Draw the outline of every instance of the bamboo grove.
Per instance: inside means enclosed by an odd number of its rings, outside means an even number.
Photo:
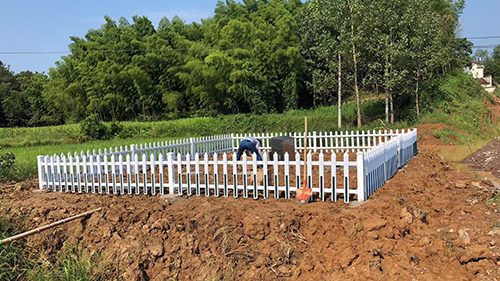
[[[116,21],[108,16],[104,16],[105,22],[99,29],[90,29],[84,37],[71,37],[70,54],[61,58],[46,74],[27,71],[16,74],[10,71],[8,66],[0,64],[0,126],[37,126],[75,123],[95,114],[102,121],[160,120],[242,113],[278,113],[290,110],[340,104],[349,98],[358,104],[358,126],[363,123],[360,107],[360,93],[376,93],[385,95],[386,119],[394,122],[394,112],[411,111],[420,115],[419,101],[426,96],[426,86],[439,77],[462,66],[471,53],[471,42],[457,37],[458,19],[465,5],[463,1],[439,0],[315,0],[304,3],[299,0],[245,0],[241,2],[227,0],[216,5],[213,16],[197,22],[187,23],[177,17],[170,19],[162,18],[156,27],[145,16],[134,16],[131,23],[123,17]]]

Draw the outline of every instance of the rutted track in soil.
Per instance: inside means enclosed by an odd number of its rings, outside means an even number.
[[[72,243],[98,252],[107,257],[108,267],[115,278],[129,280],[142,279],[163,280],[173,277],[183,280],[254,279],[353,280],[434,280],[441,279],[469,280],[479,277],[489,280],[500,280],[500,229],[491,227],[499,221],[499,205],[485,205],[494,192],[487,182],[473,182],[473,174],[456,171],[440,157],[433,153],[422,152],[413,159],[391,180],[374,194],[365,205],[352,209],[345,203],[319,202],[300,206],[293,200],[258,200],[248,199],[193,197],[171,203],[150,196],[127,196],[81,195],[50,193],[33,194],[36,182],[24,184],[14,192],[5,187],[1,196],[3,214],[14,219],[24,216],[32,217],[26,223],[28,228],[49,223],[65,217],[97,207],[105,209],[85,220],[72,222],[62,226],[62,230],[53,230],[30,237],[27,243],[38,248],[45,249],[44,256],[50,259],[64,243]]]

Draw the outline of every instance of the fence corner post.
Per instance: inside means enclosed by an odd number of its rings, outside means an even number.
[[[362,152],[357,152],[357,179],[358,201],[364,201],[366,200],[365,195],[365,186],[364,181],[365,177],[364,168],[365,170],[364,163],[364,153]]]
[[[38,169],[39,187],[40,190],[43,190],[44,178],[44,174],[42,168],[43,170],[43,162],[44,156],[40,155],[38,157],[37,155]]]
[[[384,184],[387,180],[387,143],[385,143],[384,142],[383,147],[384,165],[383,163],[384,170]]]
[[[417,155],[418,153],[418,132],[416,127],[414,130],[415,143],[414,144],[414,151],[413,156]]]
[[[167,162],[168,174],[168,178],[169,194],[174,194],[175,183],[174,182],[174,161],[173,163],[174,154],[173,152],[169,152],[167,155]]]
[[[402,164],[402,157],[401,140],[401,135],[398,135],[397,138],[397,154],[398,168],[401,168]]]

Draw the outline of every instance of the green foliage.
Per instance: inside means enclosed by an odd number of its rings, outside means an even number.
[[[27,279],[34,280],[61,280],[68,281],[79,280],[83,281],[90,280],[108,280],[109,278],[106,271],[105,265],[101,257],[97,254],[90,255],[88,251],[82,251],[75,247],[71,248],[65,247],[53,263],[47,261],[27,272]]]
[[[11,152],[7,152],[7,153],[0,155],[0,171],[7,170],[11,168],[15,163],[15,155]],[[0,148],[1,150],[1,146]]]
[[[478,140],[478,138],[471,134],[467,134],[456,130],[452,128],[442,128],[440,129],[439,129],[434,132],[434,136],[439,139],[444,143],[458,144],[462,145],[466,145]]]
[[[485,106],[485,101],[489,95],[470,75],[463,73],[450,74],[435,81],[432,85],[428,85],[425,90],[426,92],[425,98],[422,102],[425,113],[422,118],[422,122],[429,123],[443,123],[453,127],[451,128],[444,128],[436,131],[435,136],[447,143],[452,143],[467,144],[483,138],[489,138],[498,134],[499,128],[494,125],[488,117],[490,109]]]
[[[12,178],[11,173],[13,169],[15,162],[15,157],[14,153],[10,152],[6,152],[8,153],[0,154],[0,182],[6,180],[7,178],[7,180]],[[0,150],[2,149],[0,146]]]
[[[198,23],[186,24],[175,16],[171,21],[164,17],[156,30],[146,17],[133,16],[133,25],[122,19],[117,23],[109,17],[105,17],[106,23],[97,30],[90,30],[83,38],[71,37],[71,55],[62,58],[57,67],[49,71],[50,77],[43,92],[53,122],[77,122],[95,112],[101,120],[109,121],[174,119],[191,116],[205,117],[242,112],[266,113],[298,108],[300,97],[307,94],[303,89],[303,60],[300,52],[298,26],[299,12],[303,4],[298,0],[289,1],[273,0],[240,3],[235,1],[219,2],[213,17]],[[115,49],[132,51],[101,52]]]
[[[485,75],[491,75],[494,81],[499,82],[500,80],[500,45],[499,45],[494,48],[492,55],[491,56],[491,57],[486,56],[484,62],[485,67],[484,71]]]
[[[108,133],[109,138],[118,137],[122,131],[123,131],[124,127],[123,125],[116,122],[112,122],[109,126]]]
[[[53,257],[53,261],[45,260],[39,260],[40,254],[38,251],[43,251],[43,249],[29,248],[20,240],[4,245],[0,245],[0,279],[5,280],[105,280],[109,279],[105,266],[104,258],[97,254],[91,254],[87,251],[78,250],[78,247],[72,247],[64,245],[58,254]],[[0,216],[0,239],[4,239],[13,236],[22,232],[21,221],[12,222]]]
[[[341,95],[345,98],[360,92],[385,92],[388,96],[386,108],[390,100],[392,115],[405,116],[409,103],[402,104],[395,102],[403,96],[414,96],[418,108],[419,87],[460,66],[465,62],[459,59],[470,55],[470,41],[456,37],[457,22],[464,5],[463,1],[433,0],[370,0],[315,0],[304,3],[299,0],[265,0],[239,1],[218,1],[213,16],[196,23],[185,24],[178,16],[172,19],[162,18],[157,28],[145,16],[134,16],[131,24],[123,17],[117,22],[108,16],[104,17],[105,22],[99,29],[90,29],[84,37],[71,36],[70,54],[61,58],[47,75],[28,71],[15,74],[6,66],[0,63],[0,126],[41,126],[79,123],[95,113],[101,121],[154,121],[244,113],[263,114],[330,105],[338,101],[338,78],[342,83]],[[90,132],[91,138],[105,138],[101,128]],[[127,133],[115,128],[108,132],[107,138]],[[339,62],[343,70],[338,74]]]
[[[34,265],[32,260],[28,259],[27,255],[25,252],[23,245],[17,242],[15,242],[8,244],[4,245],[0,245],[0,280],[18,280],[22,278],[30,268]],[[4,239],[10,237],[14,235],[19,234],[19,230],[13,225],[9,222],[0,217],[0,239]]]
[[[92,115],[88,117],[80,124],[81,127],[81,131],[82,135],[89,137],[89,138],[98,140],[105,139],[108,137],[108,131],[106,125],[99,121],[97,115]]]
[[[500,88],[499,88],[495,89],[495,91],[493,92],[493,96],[494,94],[495,96],[500,98]]]
[[[459,107],[463,106],[467,106],[468,103],[476,101],[482,103],[487,96],[486,92],[470,75],[463,73],[458,73],[445,76],[437,80],[433,83],[427,86],[426,94],[422,100],[423,108],[429,112],[439,110],[449,114],[456,112]],[[479,113],[481,117],[486,113],[486,109],[482,105],[481,108],[474,108],[474,113]],[[478,107],[478,104],[471,104],[470,107]]]
[[[500,203],[500,194],[497,194],[497,195],[489,199],[488,199],[486,203],[489,208],[492,204],[496,204]]]

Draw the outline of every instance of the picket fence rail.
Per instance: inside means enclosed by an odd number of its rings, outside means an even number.
[[[147,194],[151,195],[173,193],[189,195],[224,196],[263,198],[292,198],[302,182],[301,176],[304,163],[300,158],[304,142],[304,133],[283,134],[260,134],[244,135],[236,134],[196,138],[149,144],[144,144],[113,148],[78,154],[38,156],[39,189],[48,189],[61,192],[131,194]],[[352,196],[361,201],[365,200],[379,188],[417,153],[417,129],[405,131],[320,133],[313,132],[308,140],[307,183],[316,197],[323,201],[328,198],[336,202],[341,196],[346,203]],[[290,155],[286,154],[283,161],[279,160],[276,153],[270,161],[269,154],[271,137],[280,136],[292,136],[295,140],[296,150],[294,161],[290,161]],[[249,161],[245,153],[241,160],[237,160],[235,152],[240,141],[247,136],[253,136],[262,140],[262,161],[258,161],[256,155],[252,155]],[[349,160],[350,152],[356,152],[354,161]]]

